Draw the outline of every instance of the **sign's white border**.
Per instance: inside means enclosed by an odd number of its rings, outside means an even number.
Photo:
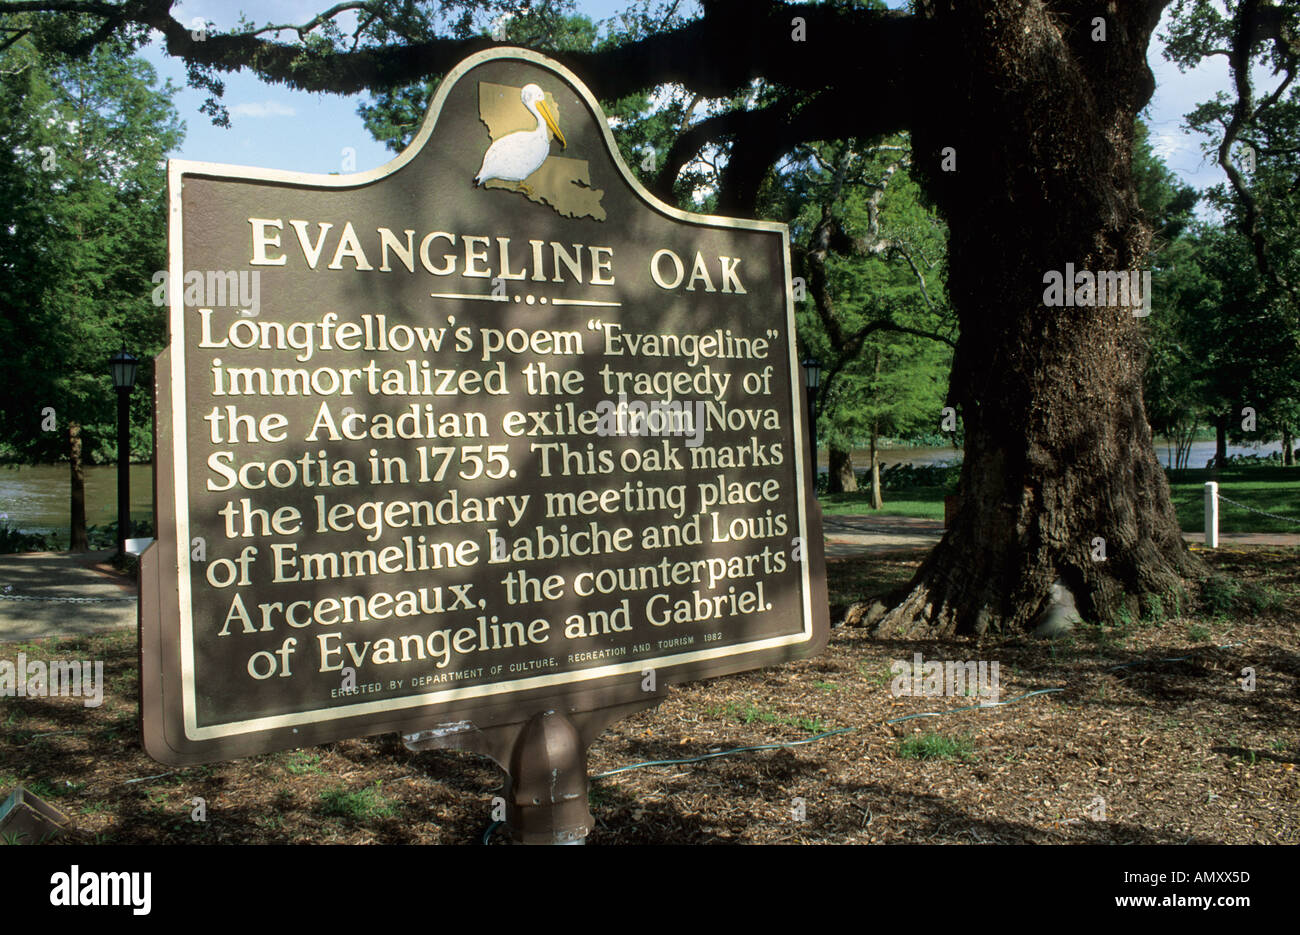
[[[202,727],[197,724],[189,535],[187,427],[183,290],[170,290],[170,340],[177,561],[179,592],[183,722],[187,739],[198,741],[422,706],[430,707],[467,698],[485,697],[639,672],[651,665],[661,669],[691,662],[737,655],[808,641],[813,635],[810,559],[803,559],[803,627],[800,633],[651,659],[417,695],[244,720]],[[602,109],[583,82],[562,65],[528,49],[492,49],[470,56],[449,72],[440,84],[420,131],[407,148],[393,160],[373,170],[344,176],[303,173],[182,160],[168,160],[169,218],[169,282],[180,283],[184,280],[182,192],[185,174],[286,183],[327,188],[349,188],[379,180],[395,172],[418,154],[433,132],[447,94],[466,72],[485,62],[498,59],[521,59],[555,72],[581,96],[596,117],[610,155],[626,181],[651,208],[675,220],[705,226],[771,231],[782,236],[788,334],[795,334],[788,228],[782,223],[691,214],[664,203],[643,187],[622,159]],[[804,478],[803,440],[805,428],[795,340],[788,341],[794,421],[795,478]],[[797,483],[800,542],[808,543],[806,487]]]

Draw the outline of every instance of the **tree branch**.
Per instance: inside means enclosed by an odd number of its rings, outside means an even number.
[[[605,100],[669,83],[678,83],[705,97],[726,97],[758,78],[793,92],[814,92],[830,87],[838,104],[841,132],[867,136],[904,126],[910,112],[917,33],[923,26],[916,17],[895,11],[845,9],[819,4],[787,4],[771,0],[725,0],[705,4],[704,15],[671,30],[596,51],[559,54]],[[108,33],[139,25],[162,33],[167,53],[193,66],[227,72],[247,69],[267,81],[306,91],[347,94],[392,90],[444,73],[469,54],[496,45],[486,37],[463,39],[441,37],[344,49],[320,50],[263,38],[268,31],[289,30],[303,36],[343,12],[364,10],[383,19],[387,7],[372,0],[339,3],[303,24],[254,28],[193,38],[189,28],[172,17],[172,0],[134,0],[118,4],[95,0],[13,0],[0,9],[0,15],[27,12],[75,13],[104,18]],[[805,18],[807,33],[818,41],[792,41],[790,24],[795,15]],[[861,96],[870,87],[873,106],[862,107]]]
[[[315,16],[305,24],[297,25],[290,24],[278,25],[270,25],[244,33],[254,37],[270,32],[295,31],[301,41],[309,33],[328,22],[341,13],[357,10],[363,10],[376,17],[381,15],[370,2],[357,2],[342,2]]]
[[[12,30],[5,30],[13,33],[13,35],[0,44],[0,52],[2,52],[22,39],[30,33],[30,29],[16,29]]]
[[[1236,13],[1230,66],[1236,98],[1217,153],[1217,161],[1227,176],[1242,211],[1242,231],[1250,244],[1260,272],[1279,288],[1295,297],[1295,290],[1268,257],[1265,235],[1261,228],[1258,204],[1238,168],[1231,161],[1231,148],[1258,112],[1253,105],[1253,90],[1250,72],[1255,43],[1275,36],[1281,42],[1280,11],[1272,7],[1261,8],[1261,0],[1243,0]],[[1289,75],[1283,86],[1290,83]]]

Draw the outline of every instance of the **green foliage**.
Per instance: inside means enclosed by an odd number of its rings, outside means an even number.
[[[51,546],[49,537],[45,534],[25,533],[10,525],[7,519],[0,520],[0,554],[5,554],[49,550]]]
[[[7,75],[0,89],[0,344],[7,349],[6,376],[23,375],[0,394],[0,437],[11,454],[28,462],[46,462],[67,456],[69,423],[83,426],[83,458],[103,462],[116,457],[116,403],[106,358],[125,342],[142,362],[137,382],[151,385],[151,358],[163,345],[164,323],[161,311],[150,303],[152,273],[165,267],[165,155],[181,143],[183,129],[170,102],[174,87],[159,84],[151,67],[121,45],[103,44],[81,60],[36,54],[28,37],[0,53],[0,66]],[[151,446],[149,392],[132,393],[132,447],[146,457]],[[44,428],[48,410],[53,410],[54,431]]]
[[[58,798],[75,794],[85,787],[86,783],[82,782],[76,783],[70,781],[56,782],[37,779],[26,783],[26,788],[33,793],[42,798],[47,799]]]
[[[866,663],[860,663],[858,669],[859,673],[871,684],[880,687],[886,687],[890,685],[894,674],[888,663],[879,663],[873,668]]]
[[[320,755],[303,751],[294,751],[286,755],[284,766],[287,772],[293,775],[301,775],[311,773],[319,774],[325,772],[320,766]]]
[[[1240,587],[1234,580],[1225,576],[1217,575],[1205,580],[1202,585],[1201,599],[1206,612],[1217,617],[1225,616],[1233,610],[1239,595]]]
[[[1146,396],[1152,429],[1189,446],[1198,425],[1222,422],[1230,439],[1239,442],[1270,440],[1299,426],[1294,375],[1300,368],[1300,322],[1292,305],[1270,290],[1253,265],[1249,246],[1235,228],[1195,223],[1178,246],[1181,268],[1151,320],[1151,350],[1147,375]],[[1243,415],[1246,406],[1255,411],[1255,428],[1248,428]]]
[[[821,359],[825,369],[819,397],[818,437],[826,445],[851,449],[872,439],[933,432],[939,427],[951,361],[951,346],[935,337],[951,337],[956,321],[945,297],[947,230],[928,205],[910,171],[910,138],[900,135],[877,141],[850,140],[807,146],[796,152],[784,171],[775,175],[767,191],[768,213],[790,223],[797,274],[808,283],[806,298],[796,309],[797,325],[804,350]]]
[[[942,463],[917,465],[907,462],[890,465],[881,472],[881,484],[885,490],[903,490],[921,487],[941,488],[946,492],[953,492],[960,477],[961,465]]]
[[[322,792],[320,796],[321,811],[328,816],[361,820],[379,817],[388,817],[394,814],[393,807],[385,801],[381,794],[381,780],[372,785],[358,790],[348,790],[345,786],[333,787]]]
[[[1293,438],[1300,425],[1300,395],[1294,375],[1300,367],[1300,301],[1294,284],[1300,280],[1300,95],[1291,80],[1297,63],[1294,43],[1273,40],[1265,28],[1241,32],[1238,17],[1249,13],[1245,0],[1178,0],[1169,9],[1165,56],[1186,70],[1224,53],[1245,79],[1186,114],[1187,126],[1203,135],[1206,156],[1218,160],[1222,151],[1240,184],[1222,184],[1207,190],[1207,200],[1223,221],[1200,231],[1187,276],[1192,286],[1169,331],[1176,339],[1165,342],[1184,355],[1186,375],[1171,382],[1182,386],[1190,406],[1199,405],[1208,419],[1224,428],[1235,441]],[[1300,12],[1289,4],[1265,4],[1252,15],[1277,17],[1273,28],[1284,38],[1300,28]],[[1255,411],[1254,427],[1242,416],[1245,406]],[[1194,266],[1205,270],[1198,283]]]
[[[907,738],[898,744],[897,754],[900,758],[925,760],[958,758],[969,759],[974,755],[973,739],[969,736],[951,737],[937,733],[926,733]]]
[[[1275,588],[1250,582],[1244,583],[1224,575],[1213,575],[1201,581],[1201,603],[1205,613],[1217,619],[1223,619],[1234,615],[1251,616],[1279,609],[1287,603],[1287,595]]]
[[[1137,121],[1134,148],[1134,173],[1141,206],[1157,234],[1150,260],[1152,272],[1152,315],[1146,320],[1149,350],[1145,383],[1145,396],[1148,418],[1154,431],[1172,440],[1177,448],[1173,462],[1184,468],[1188,450],[1205,418],[1204,389],[1207,371],[1200,349],[1192,345],[1191,331],[1200,311],[1195,301],[1212,288],[1195,232],[1188,232],[1192,208],[1197,198],[1194,190],[1180,184],[1152,149],[1144,123]]]
[[[1186,595],[1178,592],[1173,592],[1166,595],[1154,593],[1144,595],[1142,602],[1142,621],[1147,624],[1159,627],[1163,626],[1167,619],[1180,616],[1186,600]]]
[[[1218,467],[1227,467],[1237,469],[1270,468],[1277,468],[1280,464],[1281,459],[1278,453],[1271,453],[1267,455],[1252,454],[1229,454]]]
[[[588,806],[594,810],[602,810],[609,807],[614,804],[614,798],[609,791],[595,782],[591,782],[588,788]]]

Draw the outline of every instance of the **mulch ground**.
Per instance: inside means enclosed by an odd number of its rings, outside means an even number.
[[[597,824],[589,843],[1300,843],[1300,577],[1300,550],[1259,549],[1209,555],[1206,562],[1223,576],[1208,609],[1115,627],[1083,627],[1065,641],[910,642],[873,640],[860,630],[837,628],[823,656],[759,672],[676,687],[662,705],[614,724],[590,749],[592,775],[647,761],[688,759],[748,746],[797,742],[838,728],[851,730],[802,744],[628,770],[594,781],[589,796]],[[495,765],[482,757],[454,752],[410,753],[392,734],[172,772],[146,757],[137,741],[135,638],[119,633],[0,646],[0,657],[104,659],[107,688],[104,705],[91,710],[72,698],[0,698],[0,796],[20,782],[68,814],[87,840],[108,843],[469,843],[482,839],[501,780]],[[995,708],[970,697],[894,697],[890,664],[918,652],[927,660],[980,660],[999,663],[1001,701],[1054,688]],[[920,553],[836,561],[829,569],[832,603],[839,605],[907,579]],[[191,821],[195,798],[203,798],[206,821]],[[1243,688],[1242,669],[1254,669],[1254,690]]]

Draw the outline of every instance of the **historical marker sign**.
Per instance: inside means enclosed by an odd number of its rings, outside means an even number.
[[[819,651],[828,632],[821,527],[809,486],[802,383],[796,355],[786,228],[776,224],[687,215],[650,197],[620,159],[596,100],[568,70],[536,54],[512,50],[474,55],[445,78],[419,136],[399,158],[372,173],[323,177],[174,160],[170,167],[170,344],[157,365],[157,544],[146,553],[141,605],[143,718],[147,751],[168,764],[203,761],[393,730],[475,730],[524,719],[548,706],[574,712],[632,704],[667,683],[753,668]]]

